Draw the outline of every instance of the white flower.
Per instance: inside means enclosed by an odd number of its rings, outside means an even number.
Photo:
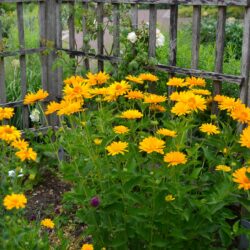
[[[127,37],[127,38],[131,43],[135,43],[137,41],[137,37],[135,32],[130,32]]]
[[[237,20],[233,17],[229,17],[227,20],[227,23],[230,24],[234,24],[236,21]]]
[[[156,38],[160,33],[161,35],[161,32],[157,27],[156,32]]]
[[[21,168],[19,172],[20,174],[19,173],[18,177],[22,177],[23,176],[22,172],[23,174],[23,169]]]
[[[8,171],[8,176],[11,177],[15,177],[16,175],[16,174],[15,170],[12,170]]]
[[[162,47],[164,45],[165,39],[164,35],[160,32],[161,33],[156,34],[156,45],[157,49],[158,47]]]
[[[32,122],[39,122],[40,118],[39,114],[40,116],[40,111],[37,109],[33,109],[30,115],[30,118]]]

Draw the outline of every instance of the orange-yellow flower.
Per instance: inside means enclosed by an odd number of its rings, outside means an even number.
[[[176,131],[170,130],[163,128],[159,129],[156,131],[156,134],[158,134],[171,137],[176,137]]]
[[[41,225],[47,228],[52,229],[53,229],[55,225],[53,221],[51,219],[47,218],[46,218],[41,221]]]
[[[143,151],[148,153],[149,154],[155,152],[162,154],[164,154],[163,150],[165,146],[165,142],[162,140],[152,136],[150,136],[144,139],[144,140],[140,142],[139,146],[140,152]]]
[[[63,100],[60,104],[60,108],[57,112],[57,113],[59,116],[66,115],[70,115],[84,110],[82,108],[82,103],[80,102],[71,102],[65,101]]]
[[[116,95],[117,96],[123,95],[127,93],[131,88],[131,85],[126,82],[127,81],[122,80],[121,82],[115,82],[108,87],[108,91]]]
[[[175,166],[181,164],[185,164],[187,161],[186,155],[184,153],[177,151],[173,151],[168,153],[164,156],[164,162],[166,162],[170,165],[168,166]]]
[[[205,87],[206,83],[204,79],[200,78],[192,77],[187,77],[186,80],[186,84],[191,88],[195,86]]]
[[[131,81],[129,82],[133,82],[139,84],[143,84],[143,80],[139,77],[134,76],[130,75],[129,74],[126,78],[126,80]]]
[[[117,134],[124,134],[128,132],[129,132],[129,130],[126,126],[120,125],[119,126],[115,126],[113,129],[113,131]]]
[[[170,79],[169,80],[167,83],[168,86],[183,87],[187,86],[187,85],[184,81],[184,80],[185,79],[174,77]]]
[[[16,156],[22,160],[20,161],[31,160],[35,161],[37,157],[37,153],[35,152],[34,152],[32,148],[25,148],[27,149],[23,149],[15,153]]]
[[[171,113],[176,114],[174,115],[180,116],[185,115],[191,113],[191,111],[188,105],[184,104],[180,102],[177,102],[173,107],[171,110]]]
[[[250,108],[246,107],[246,105],[241,103],[237,103],[239,104],[236,104],[234,108],[232,110],[230,114],[231,117],[235,120],[242,123],[249,123],[250,121]]]
[[[128,152],[127,147],[128,147],[128,143],[126,142],[119,141],[117,142],[113,142],[108,146],[106,148],[107,152],[108,150],[108,155],[112,155],[113,156],[119,154],[123,154],[123,156],[125,152]]]
[[[139,99],[137,100],[142,99],[144,98],[144,94],[140,91],[130,91],[124,96],[131,100],[132,99]]]
[[[90,72],[85,76],[87,76],[87,80],[86,81],[88,84],[93,86],[98,85],[102,85],[106,83],[110,78],[110,76],[104,72],[100,71],[99,73],[95,74],[94,74]]]
[[[233,98],[225,96],[226,97],[221,97],[221,100],[219,102],[219,106],[218,106],[220,110],[227,110],[228,112],[232,111],[235,107],[236,103],[237,105],[237,100],[236,102],[235,98]]]
[[[22,139],[18,139],[14,141],[11,143],[11,146],[15,148],[20,150],[25,149],[29,146],[28,142]]]
[[[141,73],[138,77],[144,81],[148,81],[155,82],[159,80],[158,77],[150,73]]]
[[[201,89],[192,89],[191,92],[198,95],[203,95],[207,96],[211,95],[211,92],[209,90]]]
[[[25,196],[26,195],[20,194],[14,194],[13,192],[13,194],[5,196],[4,201],[3,199],[3,204],[7,210],[12,210],[14,208],[18,209],[23,208],[26,206],[27,200]]]
[[[20,139],[21,135],[21,132],[14,127],[15,126],[4,125],[2,126],[0,126],[0,139],[5,141],[7,142],[11,142],[17,139]]]
[[[60,103],[58,103],[54,101],[53,101],[49,103],[47,107],[47,111],[46,109],[45,113],[47,115],[51,114],[59,110],[60,108]]]
[[[167,109],[163,106],[158,104],[150,104],[149,109],[149,110],[157,112],[157,111],[160,112],[165,112],[166,110]]]
[[[80,249],[83,250],[94,250],[94,248],[92,244],[83,244],[82,248]]]
[[[240,136],[240,142],[241,146],[243,146],[249,148],[250,148],[250,127],[248,127],[243,130],[241,135]]]
[[[64,80],[64,83],[69,85],[80,84],[85,82],[86,80],[80,76],[71,76],[71,77]]]
[[[49,95],[48,92],[41,89],[39,90],[35,93],[31,93],[27,94],[24,98],[24,102],[22,102],[26,105],[33,104],[38,101],[44,100]]]
[[[209,135],[215,134],[219,134],[220,132],[217,126],[210,123],[205,123],[203,124],[199,127],[199,129],[200,131],[208,134]]]
[[[4,119],[9,119],[13,117],[14,113],[14,109],[12,108],[4,108],[0,107],[0,121]]]
[[[250,188],[250,179],[249,179],[247,174],[249,174],[250,172],[250,167],[243,167],[237,170],[232,174],[233,176],[233,181],[239,184],[238,189],[240,189],[249,190]]]
[[[231,167],[224,165],[217,165],[215,169],[217,171],[230,172],[231,171]]]
[[[136,110],[131,110],[133,109],[122,112],[121,116],[120,117],[120,118],[129,119],[138,119],[142,117],[143,117],[143,115],[140,111]]]
[[[159,103],[164,102],[168,99],[164,96],[153,94],[146,94],[144,97],[144,103],[156,104]]]

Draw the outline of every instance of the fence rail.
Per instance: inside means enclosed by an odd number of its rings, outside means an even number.
[[[26,56],[30,54],[39,53],[41,58],[42,86],[44,89],[49,91],[52,99],[59,97],[62,85],[62,68],[53,69],[53,65],[57,57],[57,52],[63,51],[69,54],[73,58],[77,56],[84,57],[84,66],[88,71],[90,67],[89,59],[95,59],[98,63],[98,70],[103,70],[105,61],[110,61],[115,67],[121,61],[120,54],[120,4],[129,4],[131,7],[131,19],[132,29],[136,30],[138,27],[138,4],[149,4],[149,44],[148,57],[156,57],[156,38],[157,4],[165,4],[169,6],[170,12],[169,47],[169,56],[167,65],[159,64],[150,69],[168,72],[171,77],[177,74],[198,76],[213,80],[214,86],[214,94],[220,93],[222,82],[236,83],[240,85],[240,97],[246,104],[250,105],[250,90],[249,83],[250,61],[250,0],[141,0],[96,0],[92,1],[80,0],[0,0],[0,3],[15,3],[17,12],[17,20],[19,43],[19,50],[15,51],[6,51],[3,45],[2,30],[1,19],[0,22],[0,106],[22,106],[23,118],[23,127],[29,126],[28,111],[27,107],[23,106],[22,101],[7,103],[5,79],[5,58],[12,56],[19,56],[20,63],[21,83],[21,98],[23,98],[27,91],[26,68]],[[226,13],[228,6],[240,6],[245,8],[242,53],[241,74],[237,75],[223,74],[223,67]],[[215,57],[215,67],[213,72],[201,70],[199,68],[199,55],[202,6],[211,5],[216,6],[218,10],[216,39],[215,46],[216,50]],[[76,5],[85,9],[89,9],[89,2],[96,2],[96,16],[98,28],[97,35],[97,54],[88,51],[88,46],[84,40],[82,50],[77,50],[75,46],[75,9]],[[190,68],[182,68],[177,66],[177,49],[178,13],[179,5],[189,5],[193,6],[192,30],[192,44],[190,48],[192,55],[192,59]],[[25,48],[25,39],[23,11],[25,4],[36,3],[39,7],[40,46],[37,48]],[[104,54],[104,31],[102,27],[104,20],[104,4],[112,4],[113,27],[113,53],[110,57]],[[62,5],[68,5],[70,12],[68,23],[69,37],[69,49],[62,48],[62,33],[61,10]],[[87,24],[86,16],[82,15],[82,28],[83,38],[87,35]],[[57,123],[56,118],[51,118],[50,122],[53,126]]]

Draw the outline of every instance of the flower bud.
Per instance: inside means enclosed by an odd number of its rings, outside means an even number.
[[[99,197],[96,196],[92,198],[90,202],[90,205],[93,207],[98,207],[100,203],[100,201]]]

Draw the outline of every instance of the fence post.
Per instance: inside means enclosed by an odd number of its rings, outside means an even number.
[[[248,105],[250,105],[250,96],[249,91],[250,93],[249,81],[250,61],[250,7],[246,7],[245,11],[244,24],[243,44],[242,47],[242,57],[241,74],[244,78],[244,80],[240,87],[240,97],[242,101]]]
[[[6,101],[6,93],[5,78],[4,61],[4,57],[1,57],[0,55],[0,104],[5,103]],[[0,20],[0,51],[1,53],[4,49],[4,46],[2,38],[2,27],[1,18]]]
[[[57,8],[57,4],[58,4],[56,0],[47,0],[45,4],[45,18],[44,22],[45,26],[45,33],[46,45],[47,49],[46,62],[42,67],[46,67],[47,78],[46,76],[47,83],[43,83],[43,85],[49,93],[51,95],[49,96],[51,100],[56,100],[58,96],[57,96],[59,92],[59,86],[61,86],[62,85],[58,83],[57,71],[55,68],[54,64],[57,57],[56,50],[57,40],[57,36],[60,32],[57,33],[57,22],[56,18],[57,16],[55,12]],[[58,117],[55,115],[50,115],[48,121],[49,121],[49,125],[54,126],[58,125],[59,121],[58,122]]]

